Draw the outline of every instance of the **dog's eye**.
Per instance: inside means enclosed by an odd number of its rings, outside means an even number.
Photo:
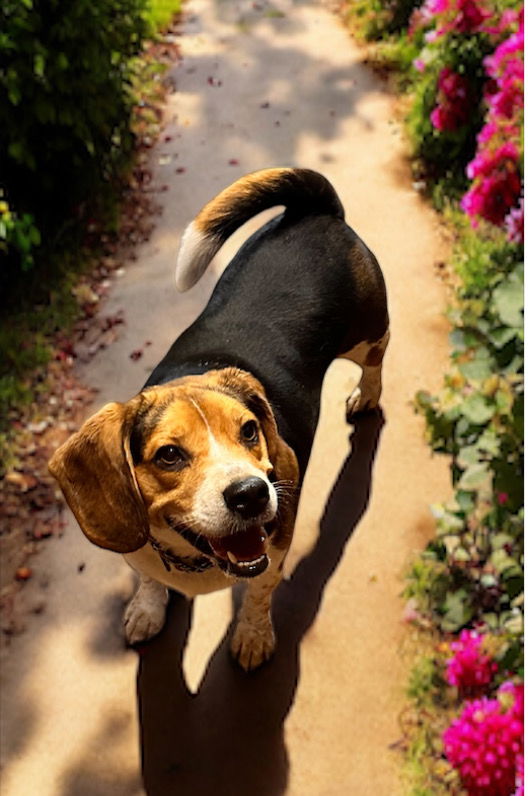
[[[244,442],[249,444],[258,442],[258,427],[256,421],[250,420],[242,425],[241,430],[241,437]]]
[[[185,452],[180,447],[173,445],[166,445],[159,448],[156,452],[154,459],[156,464],[162,468],[171,469],[178,469],[186,464],[188,458]]]

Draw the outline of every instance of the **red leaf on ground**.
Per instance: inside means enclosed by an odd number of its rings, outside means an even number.
[[[16,580],[20,581],[24,581],[28,580],[32,577],[33,571],[28,567],[21,567],[16,570],[15,575]]]

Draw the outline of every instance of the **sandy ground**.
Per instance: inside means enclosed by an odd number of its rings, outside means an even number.
[[[427,505],[448,495],[447,463],[432,458],[411,403],[417,388],[437,388],[446,363],[445,295],[433,272],[446,249],[435,217],[413,190],[391,98],[362,62],[362,55],[336,17],[316,3],[189,0],[184,17],[181,63],[173,70],[177,91],[168,101],[166,130],[153,152],[153,166],[163,211],[153,237],[116,282],[104,311],[126,310],[126,325],[118,341],[84,368],[80,377],[100,390],[98,404],[133,396],[175,336],[195,318],[242,235],[231,242],[196,289],[181,297],[172,285],[175,253],[182,230],[206,200],[243,173],[267,166],[300,165],[320,170],[333,182],[346,208],[348,220],[378,256],[387,277],[393,337],[385,364],[384,413],[359,421],[353,435],[344,421],[344,400],[358,379],[351,363],[334,363],[326,379],[321,421],[305,485],[289,567],[292,578],[281,586],[274,605],[280,646],[273,663],[248,677],[229,661],[225,639],[232,611],[229,591],[198,599],[193,607],[175,596],[165,632],[141,651],[136,695],[137,653],[125,649],[120,628],[122,608],[131,588],[131,574],[119,556],[91,547],[70,517],[64,538],[51,540],[32,564],[36,574],[23,591],[29,614],[27,632],[13,639],[2,666],[2,796],[169,796],[173,795],[290,796],[397,796],[405,793],[398,754],[390,747],[400,736],[398,720],[407,673],[400,595],[404,566],[433,530]],[[145,354],[134,363],[129,354],[141,348]]]

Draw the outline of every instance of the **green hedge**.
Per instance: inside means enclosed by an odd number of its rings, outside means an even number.
[[[102,184],[111,181],[119,172],[132,146],[129,121],[132,104],[130,59],[139,50],[148,30],[145,14],[146,0],[3,0],[0,11],[0,137],[2,201],[7,204],[10,218],[0,231],[5,256],[0,275],[0,289],[6,290],[17,277],[22,266],[26,268],[33,263],[31,251],[36,252],[35,261],[43,260],[39,247],[49,252],[61,245],[61,239],[93,210],[93,199]]]

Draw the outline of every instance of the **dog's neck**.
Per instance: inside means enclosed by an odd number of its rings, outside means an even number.
[[[180,556],[176,554],[170,549],[149,534],[149,543],[153,549],[158,555],[166,570],[170,572],[173,568],[179,571],[190,573],[199,572],[203,572],[212,567],[213,563],[210,559],[204,556]]]

